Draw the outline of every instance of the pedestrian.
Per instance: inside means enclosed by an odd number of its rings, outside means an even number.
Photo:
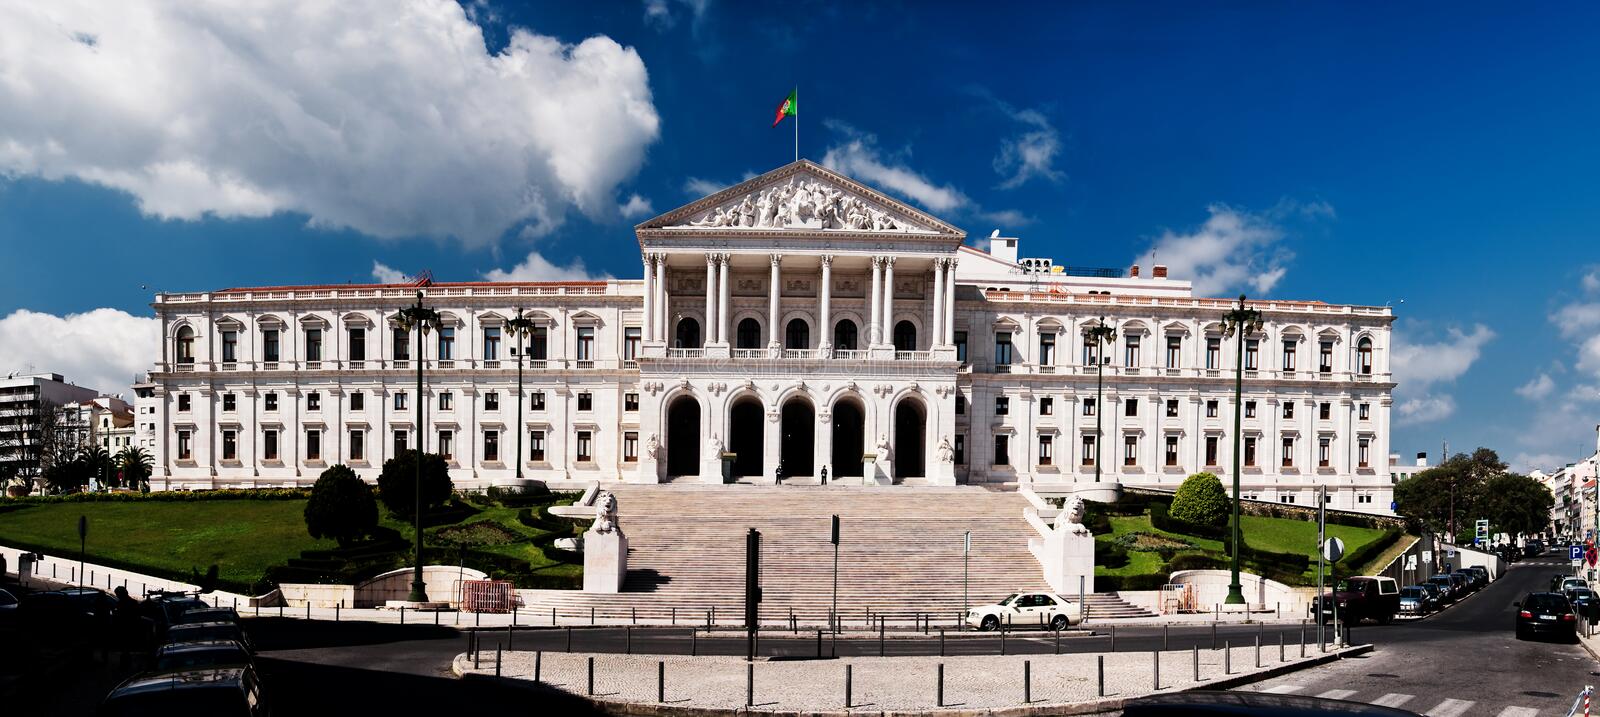
[[[827,466],[822,466],[820,474],[820,484],[825,486],[828,482],[828,471]]]

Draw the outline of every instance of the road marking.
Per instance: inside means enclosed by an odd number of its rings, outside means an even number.
[[[1261,691],[1265,693],[1280,694],[1290,694],[1304,689],[1304,686],[1291,684],[1281,684]]]
[[[1398,708],[1415,697],[1414,695],[1401,693],[1390,693],[1370,703],[1379,706]]]
[[[1428,717],[1457,717],[1475,705],[1475,701],[1452,699],[1445,699],[1433,708],[1424,713]]]
[[[1499,713],[1499,717],[1536,717],[1538,713],[1538,709],[1518,706],[1508,706]]]
[[[1357,690],[1335,689],[1323,692],[1317,695],[1318,698],[1341,700],[1345,699],[1356,693]]]

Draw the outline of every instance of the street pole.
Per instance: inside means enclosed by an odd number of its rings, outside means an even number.
[[[830,625],[833,631],[837,633],[837,615],[838,571],[840,536],[840,519],[836,513],[832,518],[831,541],[833,545],[833,577],[832,596],[830,614]]]
[[[424,393],[424,339],[430,328],[438,322],[438,314],[422,305],[423,292],[418,289],[416,303],[413,307],[399,311],[402,327],[417,332],[417,382],[416,405],[417,415],[416,430],[417,436],[415,490],[414,532],[415,561],[411,589],[406,601],[414,603],[429,602],[423,577],[422,526],[422,497],[423,459],[425,454]]]
[[[1246,334],[1253,333],[1260,329],[1262,318],[1260,311],[1245,308],[1245,295],[1241,294],[1237,308],[1227,313],[1223,319],[1225,335],[1236,333],[1236,370],[1233,466],[1231,583],[1224,604],[1245,604],[1240,577],[1240,560],[1242,541],[1240,522],[1241,502],[1241,457],[1243,346]]]
[[[523,421],[524,387],[523,361],[526,351],[526,340],[533,327],[532,321],[526,318],[524,309],[519,308],[516,317],[508,321],[507,325],[517,340],[516,354],[518,395],[517,400],[517,442],[516,478],[520,481],[523,477],[523,465],[525,457],[523,446],[523,435],[526,431]]]
[[[1097,394],[1095,410],[1096,424],[1094,465],[1096,482],[1100,482],[1102,473],[1102,448],[1103,442],[1102,421],[1105,410],[1103,403],[1103,369],[1108,360],[1103,354],[1103,343],[1114,342],[1116,337],[1115,328],[1106,325],[1105,317],[1101,316],[1098,324],[1084,329],[1083,334],[1086,341],[1094,341],[1093,362],[1097,370]]]
[[[969,574],[968,570],[971,540],[971,530],[965,532],[963,546],[963,604],[962,627],[964,628],[967,613],[970,607],[968,592],[968,584]]]
[[[1323,622],[1321,616],[1324,587],[1324,565],[1323,546],[1326,540],[1325,527],[1326,485],[1318,489],[1318,541],[1317,589],[1316,608],[1317,634],[1319,647],[1324,644]]]

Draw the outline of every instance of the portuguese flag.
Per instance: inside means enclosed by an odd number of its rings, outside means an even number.
[[[772,125],[775,128],[786,116],[797,116],[797,88],[791,92],[791,93],[778,107],[776,111],[776,116]]]

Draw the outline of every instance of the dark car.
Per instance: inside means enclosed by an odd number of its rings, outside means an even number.
[[[156,654],[155,670],[161,672],[216,667],[253,665],[252,655],[244,646],[232,640],[209,640],[205,641],[170,644],[160,647]]]
[[[1523,549],[1523,553],[1525,557],[1534,557],[1541,556],[1545,551],[1545,546],[1543,542],[1539,540],[1530,540],[1525,542]]]
[[[1478,574],[1480,578],[1480,585],[1487,586],[1493,579],[1490,573],[1485,566],[1478,566],[1468,566],[1465,570]]]
[[[256,717],[270,714],[259,680],[252,667],[236,667],[183,670],[142,674],[129,679],[111,692],[101,704],[97,713],[103,717],[143,717],[149,715],[213,715],[221,717]]]
[[[1456,571],[1447,575],[1458,592],[1459,596],[1463,597],[1475,591],[1475,576],[1458,571]]]
[[[1408,586],[1401,589],[1400,595],[1399,614],[1409,616],[1421,616],[1430,612],[1435,608],[1431,593],[1419,586]]]
[[[1429,595],[1431,606],[1431,610],[1437,610],[1443,607],[1445,599],[1444,592],[1440,585],[1430,582],[1424,581],[1414,586],[1424,589]]]
[[[1333,593],[1314,599],[1308,609],[1311,615],[1326,623],[1334,618],[1334,609],[1336,604],[1339,621],[1358,622],[1364,619],[1372,619],[1382,624],[1388,624],[1400,610],[1400,591],[1397,582],[1392,578],[1377,576],[1356,576],[1339,581]]]
[[[20,601],[8,591],[0,589],[0,626],[8,626],[16,624],[16,615]]]
[[[1573,587],[1563,592],[1573,607],[1574,611],[1581,616],[1592,618],[1600,615],[1600,596],[1588,587]]]
[[[65,589],[30,593],[21,600],[17,608],[19,625],[36,627],[45,625],[88,628],[109,626],[116,602],[110,595],[92,588],[67,588]]]
[[[237,642],[252,653],[254,652],[253,644],[241,626],[232,622],[209,622],[174,625],[167,630],[165,642],[171,644],[217,640],[231,640]]]
[[[186,610],[176,617],[172,624],[190,624],[210,622],[239,622],[239,616],[232,607],[200,607]]]
[[[1152,695],[1131,700],[1123,706],[1123,717],[1170,717],[1194,715],[1236,715],[1246,717],[1309,717],[1323,715],[1347,715],[1353,717],[1416,717],[1416,713],[1395,708],[1364,703],[1304,696],[1243,691],[1215,691],[1200,690]]]
[[[1577,642],[1577,618],[1565,594],[1545,592],[1547,593],[1531,593],[1521,601],[1512,604],[1518,609],[1515,625],[1517,639],[1528,639],[1529,635],[1542,634],[1553,634],[1569,641]]]
[[[1427,582],[1438,587],[1442,594],[1441,598],[1442,604],[1447,604],[1455,602],[1462,596],[1456,585],[1457,581],[1451,578],[1451,576],[1442,574],[1429,577]]]

